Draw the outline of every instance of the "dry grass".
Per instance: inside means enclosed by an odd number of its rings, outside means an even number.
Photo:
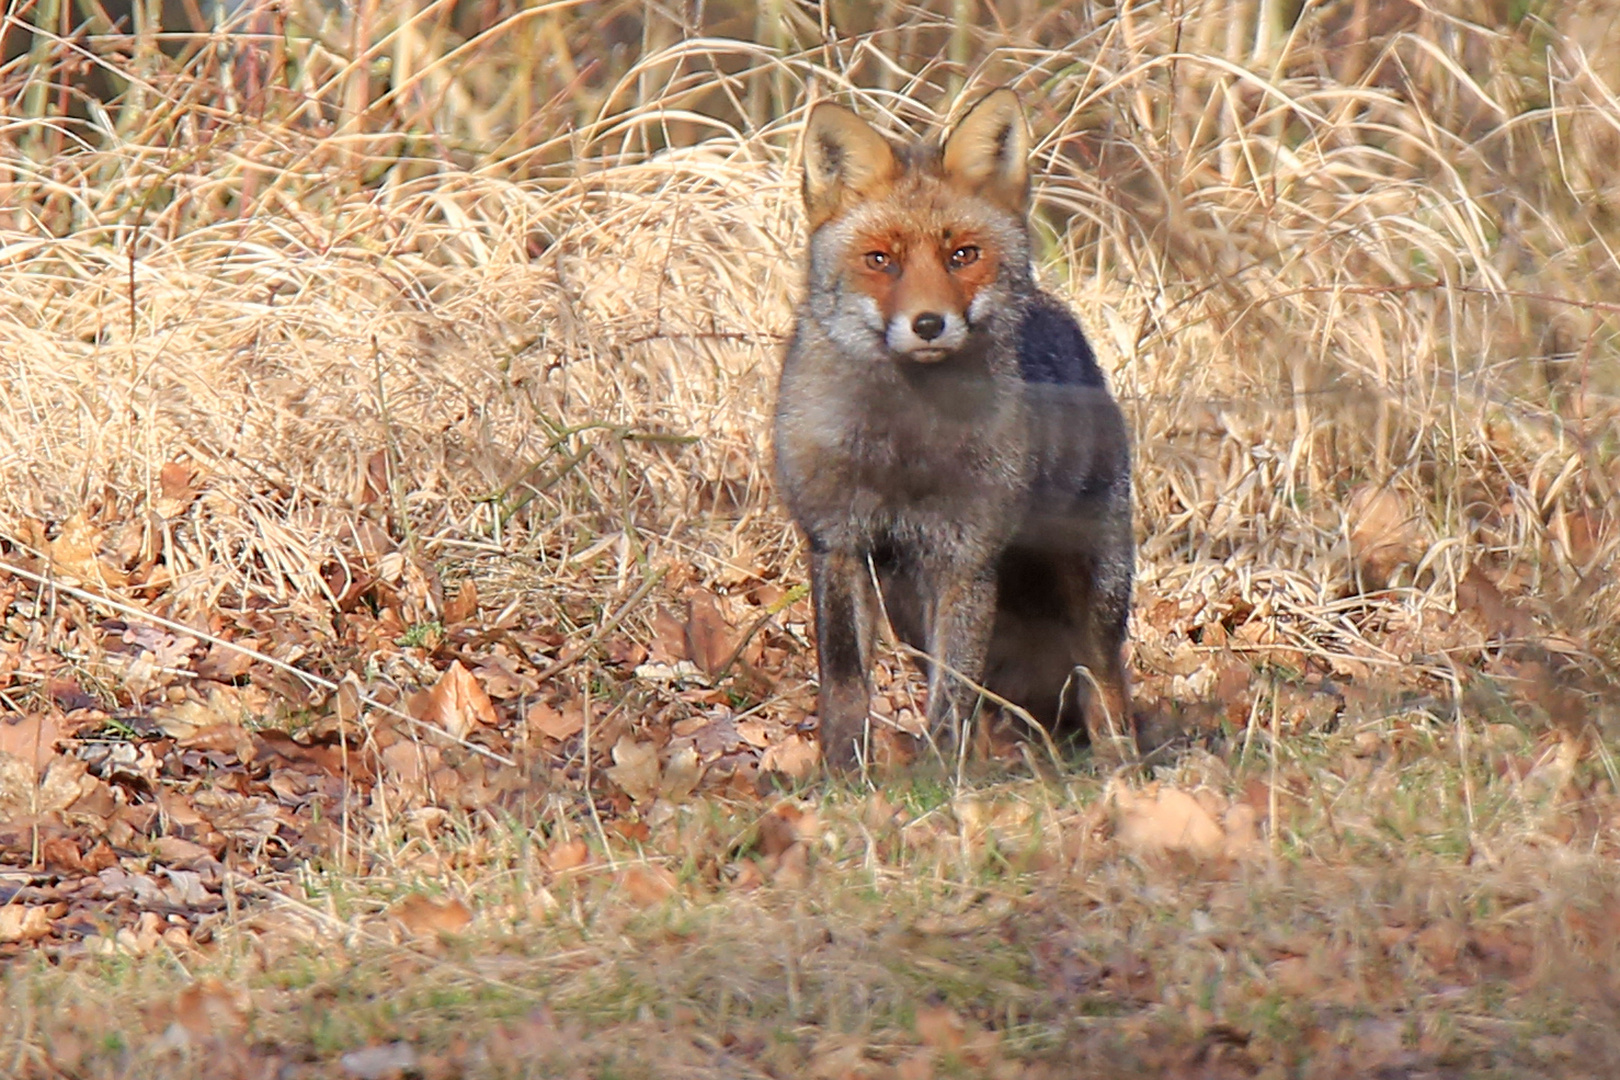
[[[804,576],[794,537],[772,499],[766,429],[779,341],[790,323],[802,236],[791,143],[810,96],[837,92],[895,130],[930,128],[955,108],[958,91],[1009,82],[1025,96],[1039,140],[1042,271],[1084,314],[1137,435],[1141,581],[1136,660],[1146,712],[1194,727],[1226,756],[1170,755],[1157,778],[1238,798],[1257,779],[1273,837],[1262,869],[1162,867],[1105,840],[1085,777],[948,791],[876,826],[857,792],[828,792],[810,882],[739,893],[716,884],[756,811],[717,802],[680,811],[645,849],[683,874],[678,901],[637,913],[597,874],[556,888],[524,842],[477,839],[491,819],[469,818],[430,872],[413,872],[385,821],[373,839],[379,876],[282,880],[311,912],[284,924],[243,923],[213,956],[9,974],[0,1069],[44,1068],[40,1047],[75,1023],[15,1004],[65,998],[93,1017],[211,970],[255,988],[256,1039],[300,1047],[317,1061],[371,1041],[417,1036],[458,1067],[451,1027],[522,1016],[510,1039],[585,1072],[643,1075],[677,1031],[687,1075],[895,1075],[936,1005],[1001,1034],[994,1056],[946,1047],[967,1076],[1018,1060],[1229,1075],[1491,1074],[1607,1074],[1613,1021],[1614,671],[1620,652],[1616,323],[1620,24],[1602,3],[1369,3],[1247,4],[1022,3],[826,7],[708,5],[707,25],[685,25],[651,5],[362,5],[344,22],[311,5],[242,25],[258,36],[39,36],[0,72],[10,118],[0,136],[0,530],[17,560],[88,522],[113,575],[88,587],[200,629],[249,611],[275,621],[263,650],[332,679],[416,686],[422,672],[339,644],[344,582],[388,572],[362,521],[447,579],[474,578],[487,610],[580,637],[663,572],[624,626],[646,642],[656,601]],[[474,938],[448,961],[357,934],[382,900],[426,880],[486,904]],[[133,1024],[86,1075],[202,1066],[184,1043],[142,1049]],[[968,797],[1027,816],[991,844],[960,807]],[[644,692],[585,658],[566,679],[627,701]],[[933,816],[952,840],[885,846],[884,831]],[[201,498],[166,505],[164,465],[197,469]],[[16,635],[49,644],[62,626],[9,613]],[[552,839],[581,827],[578,799],[541,824]],[[591,832],[599,866],[642,857]],[[403,621],[431,624],[443,602],[431,588]],[[763,705],[785,716],[804,698],[797,681]],[[38,4],[36,24],[68,27],[68,5]],[[105,100],[78,91],[87,71],[109,78]]]

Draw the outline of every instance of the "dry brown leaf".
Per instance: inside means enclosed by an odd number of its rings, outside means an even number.
[[[690,600],[690,614],[686,627],[687,654],[704,672],[712,676],[718,674],[730,658],[735,648],[734,632],[721,613],[715,595],[707,590],[695,590]]]
[[[356,504],[362,508],[370,506],[386,498],[390,490],[390,472],[388,452],[382,448],[371,453],[366,459],[355,499]]]
[[[1180,789],[1153,785],[1139,795],[1121,783],[1114,787],[1111,796],[1115,812],[1115,835],[1122,845],[1139,853],[1183,852],[1201,857],[1213,857],[1222,854],[1226,845],[1226,834],[1209,810],[1194,796]]]
[[[51,933],[51,918],[47,907],[35,905],[7,904],[0,907],[0,942],[13,941],[38,941]]]
[[[91,521],[84,511],[76,512],[65,522],[59,535],[48,544],[48,554],[56,569],[87,584],[121,587],[127,583],[127,577],[122,571],[108,565],[98,558],[103,542],[103,530]]]
[[[1328,985],[1328,980],[1305,957],[1292,956],[1282,958],[1266,966],[1270,980],[1282,993],[1301,999],[1309,999],[1320,996]]]
[[[247,1030],[251,1000],[244,989],[231,986],[216,978],[206,978],[192,983],[176,994],[166,1013],[196,1040],[240,1035]]]
[[[804,888],[808,883],[810,875],[810,846],[803,842],[797,842],[791,845],[776,858],[768,861],[767,866],[771,873],[771,880],[777,885],[794,889]]]
[[[881,772],[903,768],[915,760],[920,743],[917,738],[907,733],[884,726],[875,726],[872,735],[872,753],[873,763]]]
[[[569,739],[584,729],[583,703],[578,700],[572,700],[565,703],[562,710],[543,701],[532,702],[528,707],[526,720],[530,730],[558,741]]]
[[[648,650],[637,642],[622,636],[615,636],[608,641],[604,650],[609,661],[618,666],[634,670],[648,659]]]
[[[219,723],[198,729],[190,735],[177,741],[177,745],[187,748],[234,754],[240,763],[249,765],[257,754],[252,735],[245,729],[235,724]]]
[[[935,1063],[936,1051],[928,1046],[913,1051],[896,1064],[894,1074],[896,1080],[934,1080],[936,1074]]]
[[[1489,576],[1476,564],[1469,567],[1456,589],[1456,605],[1459,613],[1471,616],[1483,632],[1490,637],[1528,637],[1534,632],[1534,624],[1526,613],[1512,606]]]
[[[37,807],[41,812],[53,812],[63,810],[77,802],[81,796],[94,792],[101,782],[88,774],[88,767],[84,761],[58,754],[46,764],[45,771],[38,784]]]
[[[649,648],[649,660],[655,664],[672,666],[690,658],[687,653],[686,630],[682,622],[666,609],[659,606],[650,617],[649,622],[653,635]]]
[[[69,675],[48,677],[45,681],[42,688],[45,694],[64,712],[72,712],[76,710],[97,708],[101,703],[96,697],[85,690],[77,679]]]
[[[402,1077],[418,1075],[422,1060],[410,1043],[400,1041],[366,1047],[343,1054],[339,1060],[339,1064],[344,1074],[362,1080],[391,1080]]]
[[[506,700],[522,697],[538,690],[540,684],[532,669],[522,670],[516,662],[499,653],[489,653],[480,658],[471,670],[493,699]]]
[[[919,1007],[916,1017],[915,1027],[918,1038],[927,1047],[952,1053],[959,1052],[966,1040],[967,1025],[962,1016],[946,1004]]]
[[[816,743],[797,734],[793,734],[768,748],[762,756],[760,766],[764,770],[779,772],[795,780],[807,779],[820,764],[820,748]]]
[[[421,936],[459,933],[472,922],[472,913],[465,903],[455,898],[438,899],[419,893],[411,893],[390,906],[389,915],[400,923],[410,934]]]
[[[179,517],[196,499],[200,491],[201,474],[193,464],[171,461],[161,467],[159,477],[159,495],[153,507],[162,518],[171,519]]]
[[[752,891],[762,886],[766,880],[765,875],[759,864],[751,860],[743,860],[732,865],[727,869],[731,875],[729,882],[730,886],[739,891]]]
[[[657,905],[673,895],[677,889],[677,882],[672,872],[665,867],[657,865],[636,864],[629,867],[618,876],[618,883],[626,896],[637,906],[646,907]]]
[[[1427,926],[1416,934],[1413,940],[1417,948],[1427,962],[1438,971],[1445,972],[1455,967],[1462,952],[1468,945],[1468,936],[1458,923],[1449,919],[1441,919]]]
[[[622,735],[611,751],[615,764],[604,771],[637,805],[648,802],[657,796],[660,784],[660,771],[657,747],[650,743],[639,743],[629,733]]]
[[[470,578],[462,580],[455,596],[446,603],[443,618],[444,623],[451,626],[471,620],[478,610],[478,594],[475,582]]]
[[[152,844],[153,853],[166,865],[187,866],[214,861],[213,852],[199,844],[178,836],[169,835],[157,838]]]
[[[1352,555],[1367,585],[1372,588],[1382,588],[1388,584],[1395,570],[1402,565],[1415,563],[1421,559],[1424,550],[1421,512],[1412,498],[1397,488],[1366,483],[1359,486],[1350,493],[1345,511],[1349,527],[1349,536]]]
[[[551,846],[541,858],[548,869],[555,873],[563,873],[587,865],[590,860],[589,848],[584,840],[578,838]]]
[[[0,754],[8,754],[29,767],[36,777],[56,753],[56,742],[64,736],[60,718],[50,712],[41,712],[28,715],[0,717]]]
[[[738,737],[755,748],[764,749],[770,746],[774,740],[771,727],[762,721],[755,718],[746,718],[735,723],[734,730]]]
[[[705,768],[694,745],[688,743],[672,751],[664,764],[660,795],[673,802],[683,801],[689,797],[701,781]]]
[[[194,663],[193,667],[199,677],[224,682],[231,682],[246,675],[256,659],[241,649],[218,643],[214,643],[203,657]],[[257,648],[259,642],[249,639],[238,643],[247,648]]]
[[[820,832],[820,820],[816,813],[784,801],[761,818],[759,825],[759,841],[761,850],[765,855],[774,857],[780,855],[796,842],[813,841]]]
[[[430,771],[427,759],[430,748],[414,742],[402,740],[384,748],[379,755],[387,775],[397,781],[409,783],[420,781]]]
[[[473,675],[457,659],[443,672],[431,690],[412,695],[409,710],[421,721],[438,726],[457,738],[465,738],[476,723],[491,726],[499,725],[499,718],[488,695]]]

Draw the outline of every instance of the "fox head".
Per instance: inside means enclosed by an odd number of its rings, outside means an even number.
[[[998,317],[1009,314],[1030,286],[1027,220],[1029,135],[1018,97],[1002,88],[980,99],[939,146],[896,147],[851,111],[829,102],[814,107],[804,134],[804,197],[811,234],[809,310],[836,343],[851,355],[929,363],[949,358],[989,332]]]

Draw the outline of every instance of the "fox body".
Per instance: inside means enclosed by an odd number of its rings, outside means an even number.
[[[886,615],[898,637],[927,656],[930,725],[956,730],[978,702],[969,680],[1026,709],[1045,726],[1083,724],[1095,743],[1105,731],[1130,736],[1123,652],[1133,570],[1129,445],[1124,421],[1075,317],[1033,281],[1027,219],[1029,138],[1017,97],[1000,89],[979,102],[940,146],[895,146],[848,110],[826,103],[812,110],[804,138],[804,193],[810,228],[807,293],[783,362],[775,416],[776,472],[787,506],[808,539],[816,619],[823,757],[835,768],[852,764],[866,727],[872,646],[879,617]]]

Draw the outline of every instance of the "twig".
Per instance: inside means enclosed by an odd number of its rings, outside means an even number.
[[[667,567],[660,567],[647,577],[618,610],[606,620],[600,623],[587,640],[571,655],[556,661],[541,671],[536,677],[539,682],[544,683],[577,663],[604,637],[615,629],[662,579],[667,571]]]

